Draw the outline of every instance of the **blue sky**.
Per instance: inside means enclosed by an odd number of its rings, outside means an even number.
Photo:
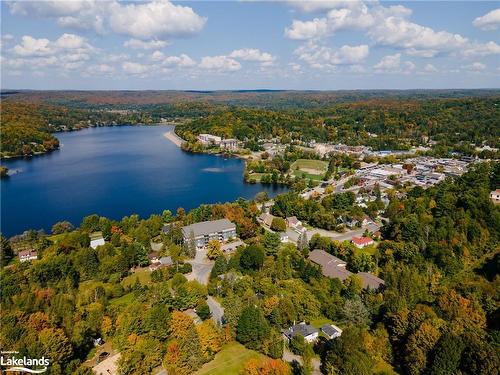
[[[1,6],[2,27],[1,56],[2,88],[51,89],[304,89],[334,90],[339,89],[479,88],[498,88],[500,84],[500,2],[360,1],[226,1],[170,2],[166,0],[137,1],[93,0],[47,1],[2,1]]]

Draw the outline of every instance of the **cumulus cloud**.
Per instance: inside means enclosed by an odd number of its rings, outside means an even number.
[[[499,27],[500,23],[500,8],[493,10],[482,16],[478,17],[474,19],[473,24],[474,26],[483,30],[495,30]]]
[[[77,53],[82,55],[86,55],[95,49],[83,37],[73,34],[69,34],[65,33],[55,41],[51,41],[45,38],[38,39],[28,35],[22,37],[21,42],[13,47],[11,51],[16,55],[24,57],[30,57],[45,56],[71,52],[72,54]]]
[[[154,38],[162,39],[172,36],[196,34],[201,31],[207,19],[200,16],[193,11],[190,7],[173,4],[166,0],[156,0],[149,3],[133,3],[125,5],[117,3],[112,4],[109,21],[111,27],[113,31],[139,39],[146,40]]]
[[[220,56],[209,56],[203,57],[199,66],[199,67],[203,69],[221,72],[232,72],[237,71],[241,69],[241,64],[234,59],[227,56],[222,55]]]
[[[124,47],[135,49],[144,49],[142,50],[159,49],[164,48],[170,44],[169,42],[161,40],[155,40],[145,41],[133,38],[128,40],[124,43]]]
[[[327,67],[331,68],[338,65],[342,65],[357,64],[365,60],[369,53],[369,47],[366,45],[353,46],[345,45],[338,49],[334,49],[329,47],[317,44],[313,42],[309,42],[295,50],[294,52],[300,60],[304,61],[314,68],[322,68]]]
[[[167,56],[160,51],[156,51],[151,55],[151,59],[158,62],[164,66],[169,67],[174,67],[187,68],[195,66],[196,62],[192,58],[185,54],[182,54],[178,56]]]
[[[149,68],[147,65],[141,64],[140,63],[127,61],[127,62],[122,63],[122,68],[124,72],[129,74],[136,75],[143,74],[147,72]]]
[[[206,19],[195,13],[192,8],[185,6],[172,4],[169,0],[155,0],[142,3],[123,3],[116,0],[57,0],[47,1],[13,1],[8,3],[12,13],[19,15],[55,19],[59,26],[83,30],[92,30],[100,34],[110,31],[142,40],[163,40],[170,37],[191,35],[200,32],[205,25]]]
[[[433,65],[429,63],[425,65],[424,70],[427,73],[433,73],[438,71],[438,69]]]
[[[480,62],[475,62],[471,64],[466,66],[463,66],[463,68],[469,70],[469,71],[478,72],[484,71],[486,69],[486,65]]]
[[[366,2],[359,1],[347,2],[342,1],[338,2],[325,2],[319,6],[305,5],[304,10],[314,10],[322,12],[323,16],[314,18],[310,20],[293,20],[291,25],[285,29],[285,36],[291,39],[300,40],[319,40],[333,35],[339,30],[361,30],[377,44],[402,50],[409,55],[428,58],[441,54],[448,54],[461,55],[465,57],[496,54],[500,53],[500,48],[495,42],[481,43],[472,41],[461,35],[444,31],[436,31],[431,28],[410,21],[412,10],[400,5],[386,7],[377,2]],[[496,13],[490,12],[474,24],[489,28],[496,27]]]
[[[402,54],[398,53],[393,55],[388,55],[382,58],[380,62],[375,65],[374,64],[374,69],[380,71],[394,71],[399,69],[400,67],[401,55]]]
[[[239,59],[246,61],[265,63],[271,63],[275,61],[276,57],[266,52],[262,52],[258,49],[246,48],[244,49],[240,49],[232,51],[229,57]]]

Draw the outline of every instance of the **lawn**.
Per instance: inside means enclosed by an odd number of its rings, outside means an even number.
[[[364,253],[368,255],[372,256],[375,254],[377,246],[376,244],[368,246],[367,246],[361,249],[356,248],[356,252],[363,253]]]
[[[299,170],[303,171],[309,174],[313,174],[320,175],[325,173],[328,169],[328,163],[324,161],[319,160],[299,159],[292,163],[290,167],[292,171]]]
[[[146,285],[151,283],[151,272],[150,270],[146,268],[136,272],[124,278],[121,283],[124,288],[131,285],[135,283],[136,279],[140,280],[139,281],[142,285]]]
[[[296,177],[299,177],[307,179],[322,181],[324,176],[323,174],[312,174],[304,172],[300,170],[296,170],[291,173]]]
[[[124,295],[120,297],[111,299],[108,303],[112,306],[125,306],[131,304],[134,300],[135,299],[133,291],[129,293]]]
[[[248,360],[255,358],[266,358],[264,355],[248,349],[235,341],[224,346],[222,350],[218,353],[212,361],[206,364],[194,374],[199,375],[238,375]]]
[[[327,324],[333,324],[333,321],[327,318],[323,317],[322,318],[318,318],[311,321],[310,324],[314,327],[319,329],[322,325]]]

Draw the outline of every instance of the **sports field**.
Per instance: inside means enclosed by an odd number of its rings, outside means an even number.
[[[324,161],[319,160],[299,159],[290,165],[290,169],[293,175],[297,177],[302,177],[317,180],[321,180],[328,169],[328,163]]]

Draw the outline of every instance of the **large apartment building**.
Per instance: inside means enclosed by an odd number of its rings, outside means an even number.
[[[183,238],[185,242],[189,240],[192,234],[194,237],[197,248],[205,248],[210,240],[219,240],[221,243],[226,242],[231,238],[236,237],[236,225],[227,219],[222,219],[218,220],[202,222],[182,227]]]

